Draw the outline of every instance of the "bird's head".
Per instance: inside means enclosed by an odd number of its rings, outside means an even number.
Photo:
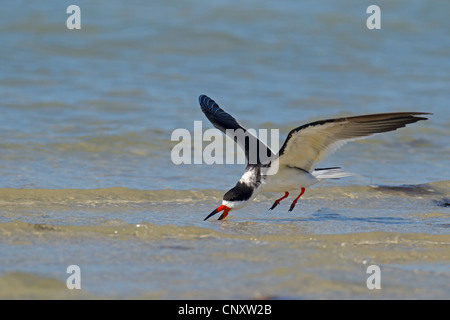
[[[224,195],[223,199],[222,204],[208,215],[204,220],[204,221],[208,219],[219,212],[223,212],[217,220],[223,220],[228,214],[230,210],[239,209],[247,205],[251,199],[254,189],[245,184],[238,182],[235,187],[231,189]]]

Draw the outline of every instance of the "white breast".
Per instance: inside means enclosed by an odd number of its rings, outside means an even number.
[[[273,175],[267,175],[262,179],[261,192],[283,192],[287,191],[298,190],[302,188],[306,188],[320,181],[313,176],[313,175],[307,172],[297,168],[292,168],[283,166],[279,168],[277,174]]]

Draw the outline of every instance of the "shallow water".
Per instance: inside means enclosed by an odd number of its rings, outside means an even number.
[[[449,269],[450,245],[448,200],[449,181],[425,185],[390,187],[367,186],[319,187],[311,189],[295,211],[289,214],[282,203],[274,212],[266,210],[272,202],[268,196],[259,197],[251,207],[231,213],[227,221],[201,221],[222,192],[211,190],[180,190],[150,191],[119,188],[88,190],[0,189],[2,217],[0,227],[2,259],[1,298],[141,298],[164,299],[226,299],[271,298],[281,299],[316,298],[446,298],[450,289]],[[82,271],[82,291],[71,292],[65,285],[67,265],[79,265]],[[366,288],[367,267],[374,264],[380,266],[382,289],[377,293]]]
[[[317,299],[321,298],[376,299],[429,298],[448,299],[450,295],[450,144],[450,116],[448,112],[450,73],[449,3],[443,2],[403,1],[380,1],[383,29],[371,31],[366,28],[366,5],[355,5],[353,1],[290,2],[246,1],[232,7],[227,1],[148,2],[138,1],[97,3],[77,0],[82,12],[82,29],[69,31],[66,27],[68,3],[14,1],[3,5],[0,14],[0,33],[2,41],[0,72],[0,298],[80,298],[227,299],[232,298]],[[345,115],[398,111],[420,111],[434,113],[428,119],[391,133],[349,143],[320,166],[340,166],[358,176],[324,182],[307,190],[294,212],[287,213],[289,203],[284,202],[273,211],[267,211],[279,194],[260,195],[249,207],[231,212],[227,221],[202,221],[219,204],[224,192],[233,186],[244,170],[244,165],[174,165],[169,157],[176,142],[170,141],[172,130],[183,127],[193,132],[194,120],[203,120],[203,131],[212,127],[201,112],[196,98],[207,93],[248,128],[279,129],[282,140],[292,128],[311,121]],[[66,268],[73,263],[81,267],[82,290],[68,290]],[[381,266],[381,290],[368,290],[366,267],[374,264]]]

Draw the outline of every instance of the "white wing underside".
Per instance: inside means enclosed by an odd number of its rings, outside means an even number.
[[[310,127],[295,133],[291,138],[285,149],[284,154],[280,156],[280,165],[298,167],[308,171],[312,171],[317,163],[322,161],[349,142],[366,138],[364,137],[341,139],[337,136],[338,130],[332,127],[337,125],[335,124],[327,124],[317,127]]]
[[[295,129],[290,132],[279,154],[279,166],[297,167],[309,172],[313,170],[315,165],[336,151],[347,143],[351,141],[362,139],[375,134],[394,130],[403,127],[407,124],[427,119],[426,118],[414,116],[422,113],[396,113],[376,114],[336,119],[321,121],[300,127]]]

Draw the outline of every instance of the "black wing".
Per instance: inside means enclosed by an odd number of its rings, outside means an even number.
[[[211,123],[218,129],[234,140],[244,151],[247,160],[248,166],[264,164],[269,163],[273,155],[273,154],[270,148],[238,123],[235,118],[220,108],[217,103],[206,95],[201,95],[199,98],[199,102],[203,112]]]

